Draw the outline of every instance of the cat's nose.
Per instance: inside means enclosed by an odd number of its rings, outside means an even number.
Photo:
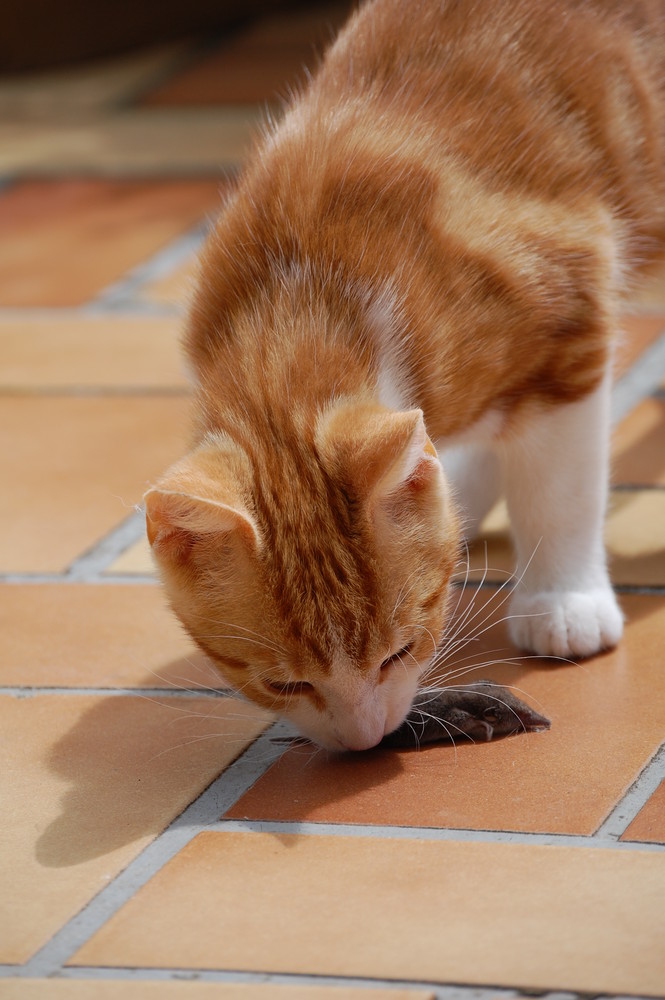
[[[347,727],[346,731],[340,734],[340,738],[346,750],[356,752],[368,750],[378,745],[384,736],[385,728],[385,718],[376,718],[372,720],[365,719],[351,730]]]
[[[382,736],[377,739],[371,738],[360,740],[355,740],[351,743],[345,742],[345,750],[353,752],[358,752],[368,750],[376,746],[381,742]]]

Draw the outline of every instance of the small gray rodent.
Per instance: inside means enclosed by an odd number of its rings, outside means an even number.
[[[544,731],[550,729],[550,721],[517,698],[508,689],[488,680],[481,680],[467,685],[417,693],[408,716],[398,729],[384,737],[380,747],[409,748],[436,741],[454,741],[460,737],[483,742],[515,733]]]

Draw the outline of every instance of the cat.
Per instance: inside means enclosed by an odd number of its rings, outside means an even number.
[[[289,718],[302,733],[330,750],[365,750],[401,725],[445,633],[462,537],[470,537],[501,491],[506,494],[518,563],[509,624],[516,645],[544,656],[586,657],[618,643],[624,623],[609,579],[602,535],[608,476],[609,398],[620,305],[632,273],[663,248],[665,233],[665,6],[661,0],[446,0],[371,0],[353,14],[307,86],[260,138],[206,243],[185,336],[187,355],[196,380],[193,449],[146,492],[147,531],[172,607],[233,688]]]

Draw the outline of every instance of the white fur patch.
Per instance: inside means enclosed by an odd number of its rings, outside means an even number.
[[[533,413],[516,437],[504,445],[501,456],[505,489],[517,553],[517,585],[511,604],[510,634],[516,643],[541,655],[565,656],[587,656],[616,644],[621,635],[623,619],[608,577],[603,535],[608,480],[610,376],[594,392],[574,403]]]

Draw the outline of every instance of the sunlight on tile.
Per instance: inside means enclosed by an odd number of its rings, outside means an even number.
[[[129,575],[152,576],[156,575],[155,565],[151,553],[150,546],[146,538],[142,538],[131,546],[116,559],[105,571],[105,575]]]
[[[644,400],[623,420],[614,433],[612,477],[614,483],[620,484],[665,486],[665,398],[651,397]]]
[[[434,994],[427,990],[415,989],[402,989],[358,988],[341,986],[287,985],[264,983],[213,983],[185,981],[108,980],[94,979],[26,980],[0,981],[0,995],[3,1000],[92,1000],[154,1000],[435,1000]],[[503,999],[497,991],[497,1000]]]
[[[256,128],[263,119],[262,108],[227,108],[189,109],[181,113],[157,108],[127,109],[103,119],[47,124],[17,121],[0,123],[0,174],[17,174],[23,171],[33,178],[45,178],[93,175],[100,183],[110,178],[128,184],[143,178],[152,186],[162,183],[180,184],[182,177],[203,178],[189,183],[217,184],[223,170],[237,167],[249,150]],[[32,283],[21,289],[22,303],[30,295],[28,304],[32,304],[37,290],[50,299],[57,295],[51,283],[38,282],[35,274]],[[189,219],[188,228],[216,210],[217,200],[213,199]],[[0,286],[1,302],[10,294],[3,289],[4,281]],[[164,206],[165,220],[169,214],[168,206]],[[138,221],[142,215],[138,211],[133,214]],[[9,301],[15,304],[17,292]],[[100,253],[101,258],[107,260],[107,253]]]
[[[0,962],[23,962],[121,870],[264,729],[268,716],[252,706],[227,699],[190,699],[185,706],[141,697],[45,696],[26,698],[0,697],[0,725],[5,743],[6,760],[0,776],[3,803],[13,819],[0,827],[0,861],[3,890],[3,914],[0,927]]]
[[[665,855],[510,844],[208,832],[200,834],[76,953],[71,964],[233,969],[492,985],[591,992],[630,992],[659,995],[665,976],[662,900],[665,893]]]
[[[0,390],[23,391],[89,389],[188,389],[189,384],[184,374],[180,348],[181,323],[178,319],[128,316],[82,316],[78,313],[46,312],[34,313],[17,311],[0,315]]]
[[[55,584],[0,584],[0,685],[30,688],[36,686],[98,688],[129,687],[168,688],[226,687],[221,677],[185,633],[168,607],[161,588],[150,585]]]
[[[611,492],[605,528],[605,538],[613,583],[618,586],[665,586],[665,490],[627,490],[623,489]],[[509,580],[515,569],[515,561],[510,535],[507,508],[503,501],[494,507],[482,524],[480,536],[469,548],[469,578],[472,582],[484,579],[490,582],[500,583]],[[457,573],[457,579],[464,580],[467,567],[462,566]]]
[[[189,401],[183,397],[115,397],[107,398],[17,396],[0,398],[0,451],[4,456],[4,485],[0,495],[0,572],[60,572],[131,514],[150,482],[185,450],[189,432]]]
[[[621,837],[625,841],[639,841],[665,844],[665,779],[653,793],[645,805]]]

